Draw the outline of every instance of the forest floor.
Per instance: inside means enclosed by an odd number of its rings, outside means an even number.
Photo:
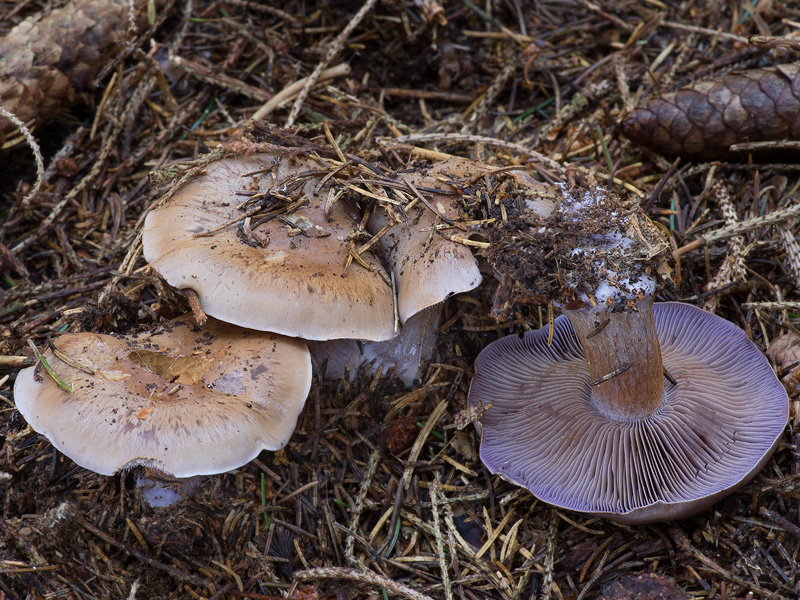
[[[666,159],[632,142],[621,133],[620,119],[641,100],[706,77],[797,60],[792,44],[747,45],[749,36],[797,36],[800,11],[787,2],[523,0],[383,0],[379,2],[174,0],[152,3],[156,26],[130,38],[123,55],[106,56],[72,107],[40,116],[34,132],[44,158],[43,185],[29,200],[38,173],[31,148],[17,132],[7,134],[0,156],[0,600],[56,598],[417,598],[586,600],[593,598],[799,599],[800,584],[800,458],[792,419],[772,460],[750,484],[690,519],[632,527],[551,507],[485,470],[477,456],[480,440],[474,428],[455,429],[456,414],[464,410],[476,354],[495,338],[547,325],[547,307],[515,305],[507,323],[497,323],[490,313],[498,281],[487,274],[479,289],[447,300],[436,357],[410,389],[391,376],[360,374],[352,384],[315,380],[296,430],[285,450],[266,453],[231,473],[203,477],[194,494],[170,508],[149,508],[134,485],[139,469],[109,477],[83,470],[30,428],[14,406],[13,387],[18,369],[33,365],[28,340],[43,348],[48,338],[65,332],[132,333],[189,310],[184,298],[166,288],[136,250],[143,216],[170,186],[149,176],[173,163],[197,159],[233,138],[261,108],[260,121],[324,143],[324,121],[343,148],[354,154],[374,148],[377,138],[406,136],[406,143],[499,166],[523,165],[538,179],[558,180],[552,160],[640,201],[651,218],[668,229],[674,249],[685,248],[706,232],[793,206],[800,181],[796,149],[781,150],[779,163],[751,158],[711,162]],[[772,339],[800,328],[800,260],[795,219],[782,220],[677,253],[670,285],[657,298],[701,305],[740,326],[764,352]],[[0,1],[0,37],[24,20],[66,5],[64,0]],[[300,103],[287,87],[311,75],[322,62],[325,75]],[[67,39],[62,45],[92,45],[89,39]]]

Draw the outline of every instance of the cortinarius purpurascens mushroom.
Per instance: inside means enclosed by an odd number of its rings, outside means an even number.
[[[189,317],[182,317],[152,333],[117,337],[92,333],[64,334],[54,344],[73,364],[62,362],[49,350],[43,354],[61,377],[72,386],[72,393],[62,390],[53,379],[31,367],[20,372],[14,388],[15,403],[32,428],[46,436],[56,448],[82,466],[105,476],[141,464],[181,478],[230,471],[248,462],[263,450],[278,450],[288,442],[309,392],[311,381],[311,361],[305,342],[270,333],[251,331],[212,320],[201,330],[196,329]]]
[[[560,507],[590,513],[627,523],[642,523],[680,518],[696,513],[751,480],[775,450],[788,417],[788,396],[765,358],[739,327],[688,304],[651,302],[656,284],[646,265],[659,245],[658,235],[648,230],[646,220],[597,189],[575,200],[569,193],[546,227],[567,230],[591,217],[596,229],[589,235],[572,236],[572,249],[561,253],[564,260],[573,260],[577,276],[561,278],[570,289],[562,305],[563,314],[548,328],[527,332],[523,338],[508,336],[489,345],[478,357],[469,396],[472,405],[490,405],[480,419],[482,460],[492,472],[531,491],[536,497]],[[586,290],[588,277],[580,268],[596,273],[591,292]],[[605,222],[595,214],[599,209],[608,213]]]

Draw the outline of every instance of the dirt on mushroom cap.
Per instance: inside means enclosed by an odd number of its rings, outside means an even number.
[[[635,199],[626,199],[595,185],[583,184],[571,189],[554,190],[562,199],[549,217],[543,217],[527,211],[520,212],[488,231],[492,247],[486,254],[488,261],[499,274],[513,280],[520,293],[541,299],[565,303],[593,293],[602,280],[604,273],[657,275],[665,259],[667,245],[663,233],[646,217]],[[624,248],[610,244],[606,248],[596,247],[589,257],[575,251],[586,246],[586,240],[610,238],[621,234],[631,242]],[[569,207],[581,203],[579,219]]]

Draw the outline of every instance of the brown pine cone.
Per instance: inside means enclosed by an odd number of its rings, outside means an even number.
[[[73,0],[69,4],[41,18],[37,16],[24,20],[0,40],[0,104],[23,121],[40,125],[54,120],[62,107],[67,107],[75,103],[92,80],[123,46],[129,24],[129,2],[125,0]],[[135,0],[138,31],[143,32],[148,26],[144,10],[147,0]],[[0,117],[0,145],[15,128],[7,119]]]
[[[637,107],[624,118],[622,125],[623,132],[634,141],[666,155],[676,155],[699,160],[730,159],[744,160],[747,154],[732,152],[728,148],[733,144],[747,142],[776,141],[785,139],[800,140],[800,62],[768,68],[739,71],[722,77],[699,82],[672,92],[650,98],[644,106]]]

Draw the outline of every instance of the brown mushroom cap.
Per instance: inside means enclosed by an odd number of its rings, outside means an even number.
[[[50,440],[56,448],[84,467],[106,476],[138,464],[153,467],[177,477],[225,472],[247,463],[263,449],[274,450],[284,447],[293,431],[311,385],[311,363],[305,342],[274,334],[251,331],[212,320],[199,332],[185,318],[171,323],[158,333],[116,337],[90,333],[68,334],[57,339],[56,346],[64,354],[94,371],[93,376],[59,360],[49,351],[43,354],[61,378],[73,386],[72,394],[64,391],[44,372],[38,382],[35,366],[20,372],[14,388],[15,404],[31,426]]]
[[[336,202],[327,216],[324,211],[328,188],[318,189],[326,172],[307,158],[285,156],[278,150],[274,153],[224,159],[209,165],[206,173],[188,182],[165,206],[151,212],[146,218],[143,235],[144,257],[174,288],[195,290],[206,313],[221,320],[254,329],[308,339],[359,338],[381,341],[393,337],[393,301],[389,278],[378,261],[365,252],[361,258],[371,265],[372,271],[354,263],[342,277],[348,252],[347,238],[360,218],[355,206],[343,199]],[[274,190],[297,200],[308,199],[308,206],[258,225],[254,217],[250,239],[235,223],[210,235],[199,235],[245,217],[238,207],[246,198],[241,191],[266,193]]]
[[[653,306],[664,367],[678,385],[665,381],[664,404],[650,416],[638,419],[612,419],[601,414],[592,402],[592,387],[582,348],[569,321],[563,316],[555,320],[553,343],[548,346],[548,328],[529,332],[522,339],[510,335],[489,345],[478,357],[469,396],[472,405],[493,403],[481,419],[482,435],[481,458],[491,471],[530,490],[536,497],[559,507],[595,514],[629,524],[681,518],[700,511],[751,480],[767,461],[777,445],[788,418],[788,396],[765,358],[737,326],[688,304],[664,303]]]
[[[460,205],[461,196],[457,189],[436,179],[474,177],[481,173],[481,164],[470,161],[454,158],[435,164],[424,171],[414,171],[398,174],[398,182],[408,182],[423,193],[431,207],[418,201],[414,207],[405,211],[406,220],[402,224],[398,223],[380,238],[380,247],[396,277],[398,312],[401,323],[405,323],[411,316],[423,309],[441,302],[453,295],[471,290],[478,286],[482,279],[476,260],[467,246],[447,239],[430,231],[435,224],[443,224],[441,217],[457,221],[463,217],[463,210]],[[393,220],[385,210],[378,207],[370,218],[369,229],[374,234]],[[462,233],[457,228],[452,232]]]

